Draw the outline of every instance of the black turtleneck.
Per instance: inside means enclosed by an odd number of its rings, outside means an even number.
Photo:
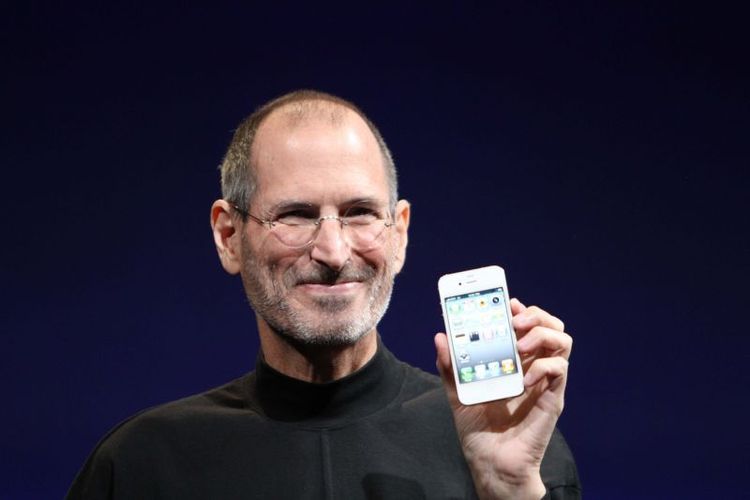
[[[367,364],[354,373],[341,379],[326,383],[309,383],[283,375],[264,362],[259,355],[254,382],[249,385],[251,396],[250,400],[257,403],[254,409],[271,419],[284,422],[298,422],[308,426],[334,426],[367,416],[388,406],[396,397],[402,388],[405,366],[396,361],[392,354],[380,345],[375,355]]]
[[[68,499],[111,498],[244,499],[475,498],[473,485],[457,439],[450,411],[438,378],[399,361],[381,343],[375,356],[360,370],[340,380],[322,384],[308,383],[282,375],[260,360],[254,372],[214,390],[139,413],[110,432],[95,449],[68,492]],[[580,489],[573,459],[560,433],[555,432],[542,465],[542,477],[553,498],[579,498]]]

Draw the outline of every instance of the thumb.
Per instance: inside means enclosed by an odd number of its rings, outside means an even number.
[[[458,400],[457,395],[455,381],[453,374],[447,336],[443,333],[439,333],[434,336],[434,341],[437,355],[436,366],[440,375],[450,402],[454,406],[458,404]]]

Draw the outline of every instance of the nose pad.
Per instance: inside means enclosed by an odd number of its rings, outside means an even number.
[[[340,218],[336,216],[327,216],[320,219],[317,231],[312,242],[311,258],[320,262],[333,269],[341,269],[351,257],[351,249],[345,233],[343,225]],[[332,222],[328,224],[323,224],[326,222]]]
[[[313,245],[322,238],[327,238],[326,233],[338,233],[338,238],[345,240],[344,227],[342,219],[338,216],[331,215],[322,217],[318,221],[317,228],[312,241]],[[335,222],[335,224],[328,224],[328,230],[323,222],[327,221]]]

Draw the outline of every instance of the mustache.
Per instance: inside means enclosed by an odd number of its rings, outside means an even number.
[[[366,266],[359,268],[352,265],[347,265],[343,268],[339,270],[335,270],[329,267],[317,264],[315,267],[302,271],[295,271],[290,280],[293,285],[314,284],[333,285],[345,282],[362,282],[371,280],[375,277],[376,272],[372,267]]]

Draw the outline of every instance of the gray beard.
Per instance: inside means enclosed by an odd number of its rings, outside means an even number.
[[[363,337],[375,328],[387,310],[391,298],[395,275],[389,262],[381,278],[372,267],[357,269],[350,264],[339,272],[320,266],[314,269],[305,276],[300,276],[291,268],[283,277],[283,287],[273,280],[272,272],[256,260],[243,236],[243,251],[244,257],[242,279],[248,301],[256,314],[266,322],[274,333],[293,345],[343,347],[354,345]],[[314,300],[315,315],[318,319],[313,323],[302,310],[292,307],[284,293],[300,282],[334,283],[343,278],[362,282],[371,286],[367,306],[360,313],[347,311],[351,306],[351,299],[341,297],[319,297]],[[352,319],[342,319],[349,314]]]
[[[371,296],[367,310],[350,321],[342,322],[338,315],[346,310],[351,305],[348,299],[336,298],[319,299],[315,301],[319,312],[323,312],[321,321],[319,325],[312,325],[304,320],[298,312],[291,308],[286,301],[272,301],[273,305],[267,303],[263,308],[253,307],[255,311],[270,327],[275,333],[290,343],[296,345],[342,347],[354,345],[363,337],[375,328],[384,315],[390,302],[392,287],[392,281],[383,300],[377,300],[375,293]],[[265,306],[275,307],[276,314],[269,315],[262,312],[269,310]],[[248,293],[248,299],[254,304]],[[277,321],[281,315],[283,320]]]

